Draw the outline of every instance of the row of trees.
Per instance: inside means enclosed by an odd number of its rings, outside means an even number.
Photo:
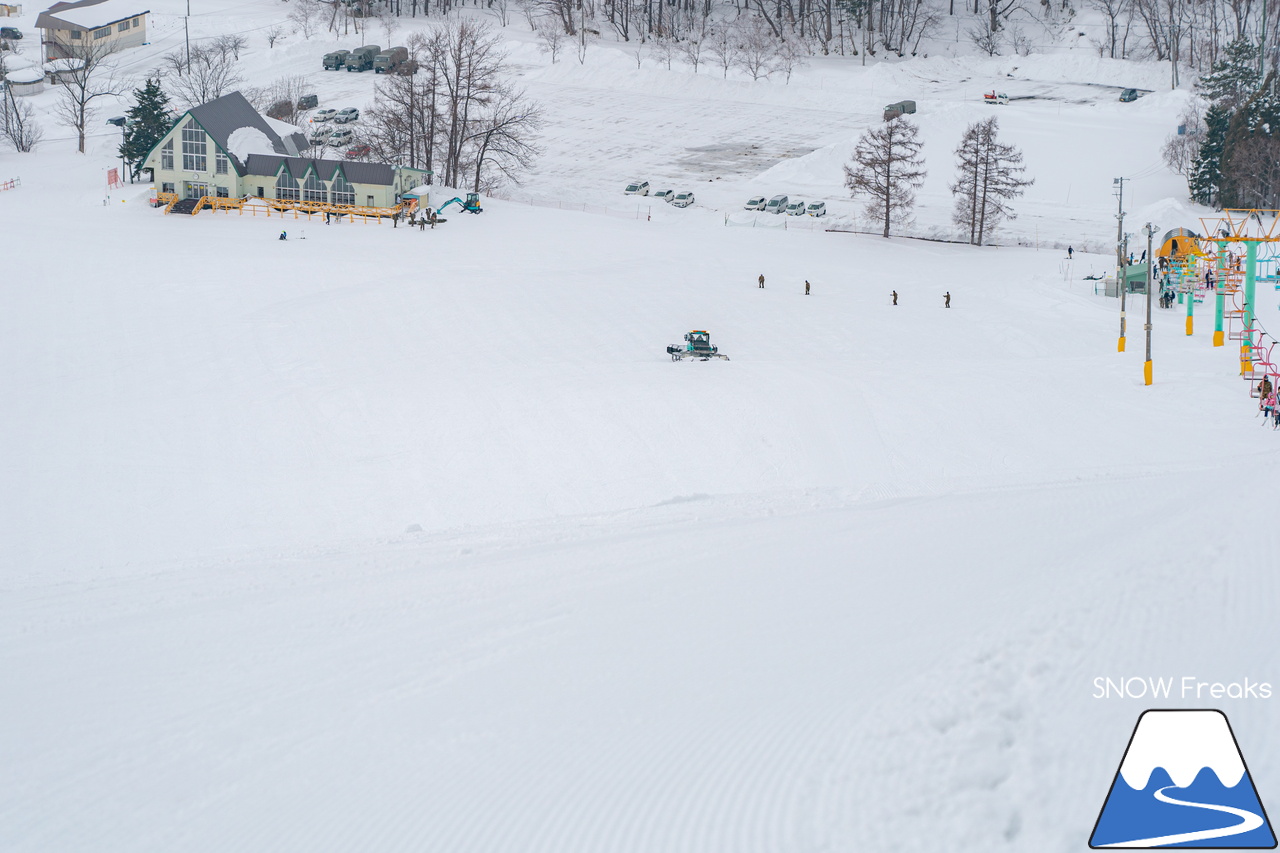
[[[993,116],[968,126],[956,150],[956,180],[949,186],[954,198],[952,219],[962,237],[972,244],[983,245],[1002,220],[1015,218],[1010,204],[1034,181],[1023,177],[1025,168],[1019,149],[998,140],[998,120]],[[865,198],[864,214],[867,220],[879,224],[885,237],[890,236],[892,226],[904,226],[911,220],[916,194],[926,175],[918,126],[900,117],[866,131],[858,141],[852,161],[845,166],[846,184],[854,198]]]

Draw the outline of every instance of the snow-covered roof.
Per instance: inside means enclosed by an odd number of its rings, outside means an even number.
[[[299,128],[296,126],[287,122],[275,119],[268,116],[262,116],[269,127],[282,137],[299,132]],[[257,152],[261,154],[267,152]]]
[[[44,73],[41,69],[34,67],[26,67],[8,71],[6,75],[6,79],[17,84],[29,84],[41,81],[44,77]]]
[[[243,163],[247,161],[250,154],[277,154],[275,146],[271,139],[258,128],[250,126],[243,126],[231,132],[227,138],[227,151]]]
[[[56,3],[37,17],[36,27],[46,29],[56,29],[79,28],[90,30],[118,22],[130,18],[148,14],[149,10],[142,8],[142,0],[81,0],[77,2],[62,2]]]
[[[405,193],[403,194],[418,197],[429,195],[431,188],[430,186],[424,184],[413,188]]]
[[[55,73],[76,70],[80,68],[84,65],[84,61],[80,58],[69,57],[63,58],[53,59],[43,65],[46,71]]]

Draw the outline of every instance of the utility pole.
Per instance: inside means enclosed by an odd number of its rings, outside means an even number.
[[[1151,385],[1153,380],[1151,347],[1152,319],[1151,313],[1152,293],[1154,278],[1153,274],[1154,258],[1152,251],[1152,241],[1155,228],[1149,221],[1144,228],[1147,238],[1147,264],[1146,303],[1146,317],[1145,328],[1146,346],[1144,368],[1144,385]]]
[[[1117,241],[1117,272],[1116,279],[1120,292],[1120,334],[1118,342],[1118,352],[1124,352],[1126,345],[1126,296],[1127,286],[1124,273],[1125,269],[1123,220],[1124,216],[1123,205],[1123,187],[1125,179],[1121,177],[1113,179],[1113,186],[1118,188]]]
[[[190,14],[190,0],[187,0],[186,7],[186,14],[184,17],[184,37],[186,53],[186,60],[187,72],[190,73],[190,60],[189,27],[188,23]]]

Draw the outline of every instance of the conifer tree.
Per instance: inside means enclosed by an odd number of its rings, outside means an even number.
[[[120,147],[120,154],[129,166],[132,178],[136,179],[141,171],[143,161],[152,148],[168,131],[172,123],[169,113],[169,101],[160,86],[158,79],[152,78],[133,93],[137,104],[126,112],[129,121],[124,132],[124,141]]]
[[[957,160],[957,179],[950,187],[955,199],[953,221],[965,232],[970,243],[981,245],[1001,220],[1015,218],[1008,202],[1022,194],[1034,181],[1021,177],[1025,170],[1021,152],[1015,147],[998,141],[998,121],[994,115],[969,126],[956,150]]]

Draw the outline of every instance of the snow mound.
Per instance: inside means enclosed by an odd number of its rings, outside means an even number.
[[[264,132],[257,128],[249,126],[243,126],[233,131],[228,138],[228,146],[231,154],[243,162],[247,159],[250,154],[272,154],[277,153],[271,140]]]

